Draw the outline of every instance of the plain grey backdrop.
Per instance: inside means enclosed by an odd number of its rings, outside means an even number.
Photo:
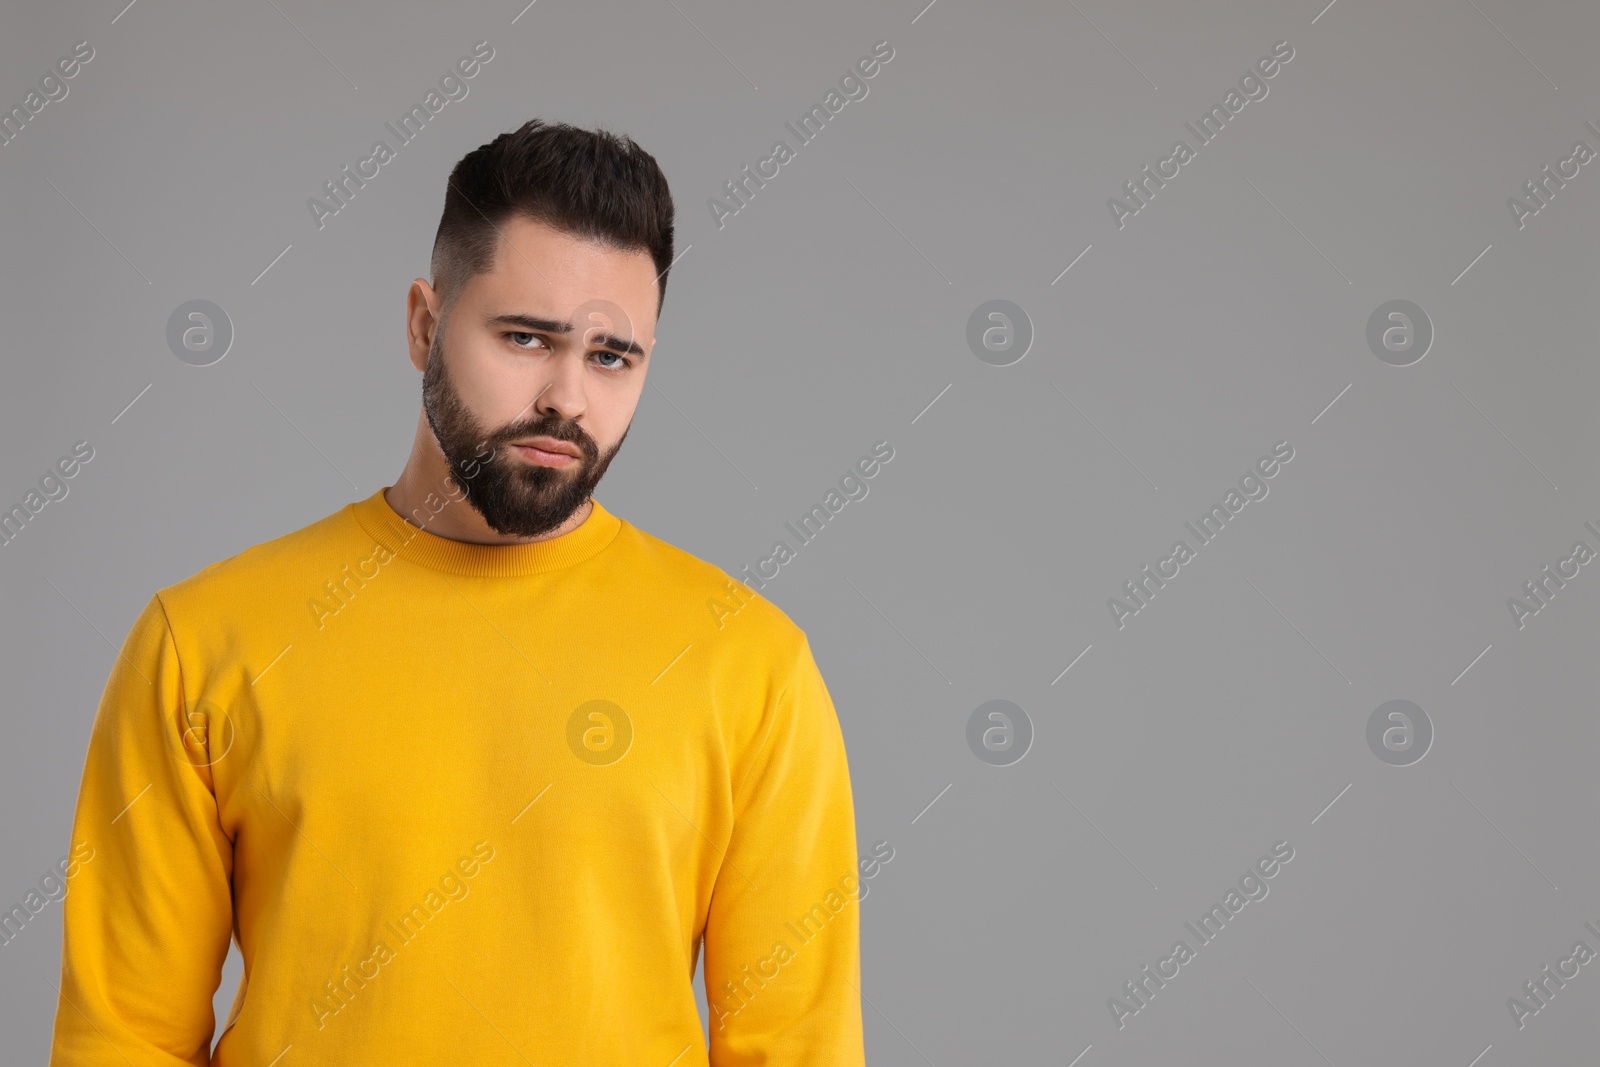
[[[1575,1],[977,3],[961,0],[749,5],[705,0],[428,4],[70,2],[10,6],[0,18],[0,106],[19,105],[81,40],[94,54],[0,149],[5,354],[0,404],[0,506],[19,504],[62,455],[87,440],[95,456],[1,548],[5,730],[0,762],[0,906],[13,907],[65,851],[89,728],[117,646],[154,590],[392,484],[410,448],[421,382],[404,355],[404,291],[426,268],[448,170],[461,155],[534,116],[629,134],[660,160],[677,198],[679,251],[638,416],[597,497],[630,522],[733,573],[757,561],[879,440],[895,455],[763,591],[808,632],[847,737],[862,852],[881,839],[895,849],[862,904],[865,1041],[873,1065],[1400,1064],[1497,1067],[1593,1062],[1600,1037],[1600,963],[1590,963],[1521,1020],[1508,1002],[1583,943],[1600,952],[1596,698],[1600,568],[1574,549],[1600,550],[1596,346],[1600,7]],[[60,904],[50,903],[0,947],[0,1006],[8,1063],[44,1062],[60,973]],[[481,40],[494,58],[320,228],[308,205]],[[192,299],[220,307],[233,335],[223,358],[199,367],[168,345],[168,318]],[[1188,929],[1280,841],[1294,853],[1204,946]],[[805,145],[789,130],[882,40],[894,55]],[[724,188],[783,139],[795,154],[740,207]],[[1195,954],[1142,1005],[1125,989],[1183,939]],[[1243,507],[1223,499],[1281,441],[1294,453]],[[1280,41],[1293,53],[1242,107],[1223,100]],[[1161,567],[1181,537],[1194,552],[1140,607],[1124,586]],[[1186,529],[1217,503],[1232,517],[1208,544]],[[1191,130],[1216,104],[1227,118],[1207,144]],[[236,957],[216,998],[221,1020],[239,979]],[[1180,138],[1194,156],[1152,182]]]

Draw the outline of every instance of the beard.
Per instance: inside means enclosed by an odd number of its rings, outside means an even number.
[[[448,374],[442,340],[444,329],[443,321],[435,333],[423,379],[423,409],[448,466],[451,480],[491,529],[506,536],[537,537],[557,528],[587,501],[627,436],[627,428],[614,446],[602,453],[593,438],[576,424],[548,413],[486,432],[456,390]],[[583,455],[560,469],[526,462],[511,454],[511,442],[540,435],[573,444]]]

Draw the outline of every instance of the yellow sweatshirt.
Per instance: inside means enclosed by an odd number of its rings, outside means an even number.
[[[778,608],[718,569],[630,525],[598,504],[576,530],[545,542],[497,547],[447,540],[424,528],[444,502],[436,493],[406,522],[379,491],[308,526],[214,564],[153,595],[135,622],[111,671],[90,735],[71,841],[95,850],[64,898],[64,950],[51,1067],[397,1067],[454,1064],[554,1067],[860,1067],[864,1061],[859,985],[859,877],[850,782],[840,724],[804,633]],[[231,937],[239,944],[245,974],[214,1052],[212,1000]],[[708,1051],[691,982],[702,938],[711,1041]]]

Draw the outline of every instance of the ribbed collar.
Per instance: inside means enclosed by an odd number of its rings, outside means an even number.
[[[391,507],[384,495],[389,486],[385,486],[365,499],[347,504],[350,514],[366,533],[400,557],[431,569],[458,574],[491,577],[514,577],[550,572],[587,560],[611,544],[623,522],[591,496],[592,510],[581,525],[570,531],[552,539],[519,544],[495,545],[464,542],[442,537],[405,520]]]

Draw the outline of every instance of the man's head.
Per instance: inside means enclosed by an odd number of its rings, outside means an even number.
[[[407,301],[412,365],[423,371],[423,410],[455,482],[491,528],[502,534],[534,538],[558,527],[587,499],[623,441],[640,397],[673,249],[673,205],[664,176],[653,158],[627,138],[533,120],[466,155],[451,173],[432,258],[433,283],[415,280]],[[531,440],[572,456],[516,447]]]

